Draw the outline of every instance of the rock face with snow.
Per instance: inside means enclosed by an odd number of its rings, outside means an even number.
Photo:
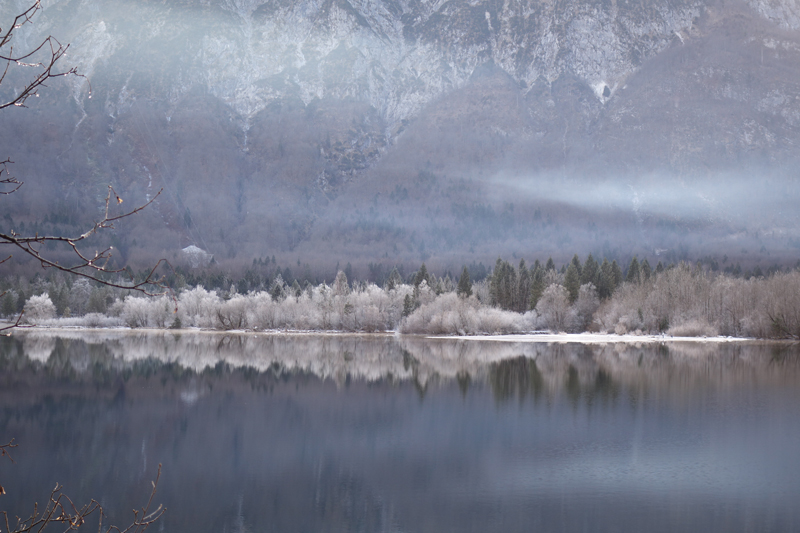
[[[248,121],[278,100],[296,98],[306,105],[318,98],[351,99],[368,102],[386,123],[390,139],[399,123],[414,118],[424,106],[440,96],[465,85],[478,67],[491,61],[518,82],[524,92],[539,81],[552,83],[564,75],[575,76],[595,92],[598,99],[607,99],[642,63],[684,37],[705,10],[703,0],[639,2],[594,1],[544,2],[533,0],[451,2],[410,0],[361,1],[335,0],[231,0],[140,2],[131,5],[105,0],[83,1],[76,10],[71,2],[52,0],[47,5],[32,34],[54,33],[73,44],[68,62],[79,66],[89,81],[112,72],[120,76],[105,104],[112,115],[124,110],[132,98],[155,96],[175,104],[197,86],[227,103],[247,128]],[[777,1],[757,5],[763,14],[791,27],[794,20],[793,10]],[[147,95],[130,90],[145,78],[160,93]],[[6,5],[2,13],[7,20],[19,7],[19,2]],[[73,81],[77,88],[85,83],[80,79]]]
[[[220,258],[234,257],[244,244],[250,250],[292,250],[331,240],[329,234],[356,223],[333,213],[389,210],[383,202],[399,207],[394,220],[407,237],[416,231],[397,221],[405,197],[419,207],[471,205],[486,198],[481,187],[454,199],[445,182],[432,187],[435,193],[415,197],[414,187],[427,187],[419,176],[464,178],[504,174],[521,187],[535,183],[538,176],[636,176],[657,174],[680,183],[754,167],[778,174],[795,163],[800,133],[800,11],[793,0],[564,0],[171,0],[122,3],[111,0],[48,0],[35,23],[17,33],[23,47],[50,33],[72,44],[65,64],[77,65],[86,78],[72,78],[54,89],[27,115],[7,113],[0,117],[6,133],[2,140],[22,172],[57,176],[61,193],[49,201],[23,197],[31,205],[47,201],[65,218],[72,204],[93,203],[73,192],[76,182],[99,189],[110,180],[135,198],[149,198],[163,187],[156,208],[166,250],[196,242]],[[8,20],[26,4],[21,0],[0,5],[0,20]],[[36,149],[51,144],[53,156],[41,162]]]
[[[213,258],[211,254],[194,245],[190,245],[181,250],[183,256],[188,262],[191,268],[205,267],[210,263]]]

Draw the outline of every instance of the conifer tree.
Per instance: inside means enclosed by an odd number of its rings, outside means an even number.
[[[604,258],[602,265],[600,267],[600,272],[597,286],[598,296],[602,299],[606,299],[610,297],[614,290],[615,276],[613,271],[612,264],[608,262],[607,258]]]
[[[345,296],[349,294],[350,290],[348,279],[346,273],[340,270],[337,274],[332,287],[334,295]]]
[[[636,256],[634,256],[627,270],[626,281],[630,283],[640,283],[641,279],[640,267],[638,260]]]
[[[414,279],[414,284],[417,289],[423,281],[426,281],[430,287],[432,285],[429,276],[427,269],[424,262],[423,262]]]
[[[402,284],[402,277],[399,273],[396,266],[395,266],[389,275],[386,285],[386,290],[391,290],[395,289],[398,285]]]
[[[541,266],[538,260],[536,261],[530,275],[531,281],[531,285],[528,309],[535,309],[544,291],[544,270]]]
[[[577,299],[580,287],[580,274],[573,259],[568,266],[565,273],[564,282],[564,287],[567,289],[568,297],[570,304],[574,303]]]
[[[650,278],[652,273],[652,269],[647,259],[644,259],[640,266],[640,273],[642,281],[648,281]]]
[[[611,269],[613,274],[613,279],[614,283],[611,287],[611,293],[613,294],[617,287],[621,285],[624,279],[623,276],[622,271],[617,262],[613,260],[611,265]]]
[[[490,282],[490,294],[492,299],[492,303],[504,309],[511,310],[514,308],[514,299],[517,285],[515,268],[507,262],[498,257]]]
[[[24,290],[20,289],[18,294],[17,303],[16,301],[17,306],[16,311],[17,313],[21,312],[24,308],[25,303],[27,299],[27,295],[25,294]]]
[[[10,291],[5,293],[2,300],[2,306],[0,309],[0,316],[10,317],[15,314],[16,310],[16,304],[13,296]]]
[[[578,255],[576,253],[572,258],[571,262],[576,268],[579,278],[579,280],[582,275],[582,272],[583,268],[580,260]]]
[[[664,271],[664,267],[661,261],[659,261],[657,265],[655,270],[656,274],[659,274],[663,272]]]
[[[600,267],[590,252],[581,272],[581,285],[591,283],[598,287],[599,285],[599,271]]]
[[[279,274],[273,283],[272,288],[270,294],[273,300],[278,301],[282,300],[285,296],[283,280]]]
[[[302,293],[302,289],[299,283],[296,278],[293,282],[291,289],[292,289],[292,292],[296,298],[300,297]]]
[[[546,264],[545,269],[545,271],[551,271],[555,270],[555,265],[553,260],[552,257],[549,257]]]
[[[470,279],[469,272],[465,264],[460,277],[457,288],[457,295],[463,298],[469,298],[472,294],[472,283]]]
[[[517,273],[517,288],[515,298],[515,309],[517,312],[524,313],[528,308],[528,304],[530,296],[530,273],[524,260],[525,259],[521,259],[519,265]]]
[[[491,301],[493,305],[501,305],[500,302],[502,299],[502,278],[504,274],[503,269],[504,262],[499,256],[496,261],[495,266],[492,272],[492,275],[489,281],[489,289]]]
[[[415,303],[410,294],[406,294],[404,299],[402,315],[404,317],[408,316],[414,311],[415,307]]]

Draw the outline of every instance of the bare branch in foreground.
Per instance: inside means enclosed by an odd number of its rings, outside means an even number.
[[[15,177],[11,176],[8,169],[8,164],[12,163],[11,159],[6,159],[0,162],[0,194],[7,195],[14,193],[22,186],[23,182],[18,181]],[[4,173],[6,177],[3,177]],[[4,261],[0,261],[1,264]]]
[[[46,86],[46,82],[50,79],[72,75],[84,77],[77,72],[77,67],[72,67],[65,71],[55,71],[55,65],[67,52],[69,45],[62,45],[54,36],[48,36],[33,49],[19,54],[15,53],[12,41],[15,31],[27,24],[32,23],[32,18],[38,11],[42,9],[40,0],[37,0],[33,5],[17,16],[9,28],[4,34],[0,28],[0,61],[6,62],[0,74],[0,85],[4,81],[12,65],[27,68],[39,69],[32,80],[28,82],[6,102],[0,101],[0,110],[10,106],[21,107],[26,107],[27,98],[38,96],[38,89]],[[32,58],[42,51],[46,56],[45,60],[37,62]],[[7,52],[3,49],[7,47]]]
[[[2,333],[14,329],[33,327],[30,325],[26,325],[21,323],[24,312],[24,308],[16,318],[15,322],[10,325],[0,327],[0,336],[10,336],[10,333]],[[0,454],[1,455],[6,455],[5,454]]]
[[[19,445],[13,444],[15,439],[11,439],[7,444],[0,445],[0,457],[7,457],[13,463],[15,463],[14,459],[11,456],[8,450],[12,449],[17,447]]]
[[[129,274],[130,282],[110,281],[107,275],[122,274],[126,269],[111,266],[113,246],[90,254],[80,248],[88,238],[104,229],[113,229],[115,222],[135,214],[154,202],[161,192],[145,203],[129,211],[114,216],[110,211],[111,204],[120,205],[122,200],[113,188],[109,185],[103,218],[84,233],[76,237],[60,236],[20,235],[11,230],[7,233],[0,233],[0,245],[12,245],[37,260],[42,268],[52,268],[108,286],[122,289],[138,291],[148,295],[161,295],[172,291],[167,287],[165,276],[155,273],[162,263],[171,269],[171,265],[164,259],[158,261],[142,280],[138,281]],[[87,79],[77,71],[77,67],[71,67],[63,71],[56,70],[56,63],[66,55],[69,45],[63,45],[53,36],[46,37],[31,49],[20,52],[15,51],[15,31],[33,22],[34,15],[42,9],[41,0],[30,0],[34,3],[18,15],[6,30],[0,30],[0,85],[5,81],[12,83],[11,78],[5,78],[13,68],[30,68],[34,75],[24,82],[21,89],[14,89],[12,96],[6,101],[0,101],[0,110],[10,107],[26,107],[27,98],[38,96],[38,91],[49,79],[67,76],[79,76],[89,83]],[[9,166],[12,162],[8,158],[0,161],[0,195],[12,195],[24,184],[9,173]],[[43,253],[42,246],[51,243],[60,243],[72,250],[74,264],[63,265]],[[0,332],[20,327],[21,314],[12,326],[0,328]],[[6,262],[11,256],[0,259],[0,264]],[[89,98],[91,98],[91,85],[89,85]]]
[[[57,236],[20,236],[12,230],[8,233],[0,233],[0,245],[6,244],[14,246],[36,259],[43,268],[53,268],[74,275],[86,278],[111,287],[137,291],[150,295],[163,295],[169,290],[165,283],[165,276],[156,274],[156,270],[163,264],[171,268],[168,261],[164,259],[158,261],[143,280],[137,282],[131,277],[131,284],[111,281],[97,277],[101,274],[120,274],[125,272],[125,268],[112,268],[108,265],[112,257],[113,247],[109,247],[91,254],[87,254],[79,249],[79,245],[98,232],[105,229],[114,229],[115,222],[140,212],[156,200],[163,190],[159,191],[152,199],[130,211],[117,215],[111,215],[110,210],[112,198],[115,204],[121,204],[122,200],[113,188],[109,185],[105,203],[104,216],[87,231],[77,237]],[[61,243],[67,245],[78,259],[76,263],[71,265],[64,265],[43,255],[41,248],[45,243]],[[152,286],[161,290],[151,291]]]
[[[151,525],[161,518],[166,510],[162,505],[151,511],[161,472],[161,464],[159,464],[156,480],[152,482],[152,490],[146,505],[139,510],[133,509],[134,516],[132,522],[124,528],[113,525],[104,528],[102,519],[106,516],[100,503],[93,499],[88,503],[79,507],[66,495],[62,491],[63,487],[59,484],[54,487],[50,494],[46,504],[42,509],[36,502],[32,514],[26,519],[16,518],[16,522],[10,521],[7,512],[3,512],[6,533],[26,533],[32,531],[41,532],[50,525],[56,524],[68,531],[75,531],[84,526],[91,515],[96,515],[98,519],[98,533],[142,533]]]

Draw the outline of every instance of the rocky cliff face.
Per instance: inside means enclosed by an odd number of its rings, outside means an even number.
[[[145,80],[158,92],[155,96],[174,105],[197,85],[227,103],[245,123],[277,100],[297,98],[307,105],[315,99],[354,99],[371,104],[386,122],[390,139],[399,123],[413,118],[434,99],[464,86],[478,67],[491,62],[510,75],[524,91],[542,80],[550,84],[566,74],[576,77],[593,90],[599,101],[607,100],[642,63],[686,36],[705,9],[704,1],[607,2],[542,2],[535,0],[458,2],[407,0],[368,1],[328,0],[223,0],[120,3],[116,2],[51,0],[31,34],[53,34],[73,44],[69,64],[78,65],[90,81],[103,74],[120,76],[109,90],[109,112],[118,113],[131,98],[147,96],[130,91],[130,76],[136,85]],[[790,28],[797,18],[788,5],[764,3],[758,10]],[[17,2],[4,8],[5,20],[25,3]]]
[[[623,177],[637,198],[646,197],[651,183],[640,178],[657,174],[676,187],[748,168],[763,171],[785,186],[800,135],[800,10],[792,0],[711,0],[550,0],[179,0],[120,2],[105,0],[48,0],[35,23],[18,34],[23,47],[50,33],[71,44],[67,65],[77,65],[85,76],[53,89],[33,110],[3,115],[4,145],[18,161],[18,172],[58,178],[57,196],[48,200],[23,195],[18,221],[40,208],[64,214],[95,202],[73,192],[76,182],[93,188],[112,180],[136,198],[146,198],[163,186],[158,223],[169,229],[156,248],[174,249],[194,243],[221,256],[320,250],[323,242],[350,243],[355,231],[359,244],[348,253],[370,257],[369,246],[405,257],[430,256],[437,229],[417,225],[417,218],[439,212],[436,227],[459,226],[459,206],[485,205],[499,221],[509,198],[499,196],[496,177],[502,176],[513,200],[557,225],[566,195],[519,194],[545,179],[574,180],[586,175]],[[594,224],[615,209],[640,227],[609,248],[623,254],[675,248],[678,241],[647,232],[638,199],[608,200],[603,212],[577,205],[582,223]],[[602,236],[581,237],[559,230],[542,241],[491,234],[468,245],[490,255],[520,247],[538,247],[555,254],[565,243],[589,251]],[[731,214],[705,210],[693,219],[731,224]],[[0,6],[0,20],[8,20],[27,3],[19,0]],[[794,218],[764,223],[772,228],[793,226]],[[529,226],[518,208],[513,223]],[[465,247],[460,240],[450,248],[454,256]],[[509,240],[501,249],[485,243]]]

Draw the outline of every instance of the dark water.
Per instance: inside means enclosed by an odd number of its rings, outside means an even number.
[[[64,336],[28,332],[0,340],[0,440],[16,439],[15,463],[0,461],[0,482],[9,494],[0,497],[0,510],[29,515],[33,501],[42,501],[56,482],[76,501],[98,498],[116,523],[125,522],[134,506],[144,505],[159,462],[163,471],[156,500],[169,509],[154,530],[176,532],[301,531],[539,531],[676,532],[800,531],[800,353],[796,347],[758,344],[623,346],[538,345],[471,341],[342,337],[269,337],[190,334],[77,333]]]

